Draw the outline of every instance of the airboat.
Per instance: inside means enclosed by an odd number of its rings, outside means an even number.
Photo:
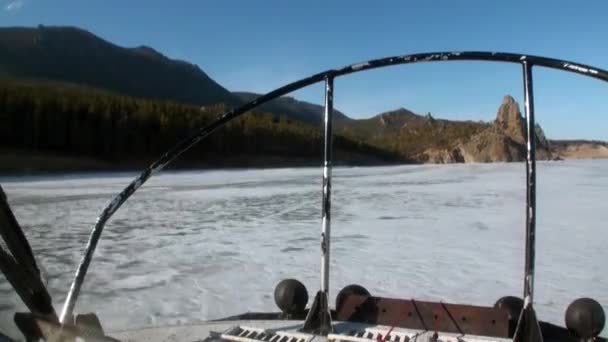
[[[14,313],[15,323],[28,341],[212,341],[257,342],[325,342],[494,341],[608,341],[600,335],[605,323],[605,314],[600,303],[590,298],[580,298],[573,301],[565,311],[565,327],[539,320],[534,309],[536,190],[535,122],[533,88],[533,66],[545,67],[574,73],[608,82],[608,71],[582,64],[550,58],[510,53],[480,52],[439,52],[405,55],[372,60],[322,72],[283,86],[237,108],[231,109],[206,126],[180,141],[157,160],[150,165],[105,207],[95,223],[60,314],[55,311],[52,299],[44,284],[33,252],[9,206],[5,194],[0,192],[0,268],[30,312]],[[359,285],[348,285],[340,291],[333,306],[328,297],[330,268],[331,234],[332,126],[334,79],[345,75],[395,65],[444,61],[492,61],[522,65],[526,129],[526,148],[525,260],[521,297],[507,295],[488,307],[438,302],[427,302],[409,298],[388,298],[375,296]],[[107,333],[95,314],[74,314],[78,297],[105,225],[115,212],[151,177],[162,170],[184,152],[232,120],[265,103],[297,90],[324,81],[324,155],[322,163],[322,203],[320,245],[320,286],[310,304],[307,288],[297,279],[284,279],[274,289],[274,299],[280,312],[250,312],[222,319],[193,324],[137,329]]]

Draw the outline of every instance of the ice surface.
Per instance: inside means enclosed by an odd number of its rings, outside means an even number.
[[[97,312],[107,330],[182,323],[259,310],[274,311],[273,286],[287,276],[302,280],[312,297],[319,287],[321,168],[179,172],[158,175],[140,189],[107,225],[78,302],[77,312]],[[524,164],[433,165],[389,167],[343,168],[334,169],[330,294],[333,298],[344,285],[357,282],[377,295],[488,305],[505,295],[520,295],[523,287],[525,188]],[[565,308],[574,299],[586,295],[608,305],[608,229],[608,208],[605,200],[608,189],[608,161],[539,162],[536,306],[540,318],[562,325]],[[98,174],[55,177],[0,178],[16,215],[48,275],[48,283],[56,308],[60,309],[91,228],[103,207],[129,182],[135,174]],[[0,278],[0,330],[12,332],[12,312],[25,309],[4,278]]]

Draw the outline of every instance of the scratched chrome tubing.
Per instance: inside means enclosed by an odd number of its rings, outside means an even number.
[[[322,201],[322,220],[321,243],[322,256],[321,257],[321,286],[320,290],[325,293],[327,298],[329,291],[329,277],[330,257],[331,211],[331,184],[332,162],[332,139],[333,103],[333,77],[330,76],[326,78],[325,87],[324,131],[324,151]]]
[[[532,65],[525,60],[522,62],[523,68],[524,90],[524,97],[526,120],[527,134],[526,139],[527,143],[526,166],[526,225],[525,266],[524,289],[524,297],[527,304],[531,305],[533,301],[533,291],[535,267],[536,216],[536,143],[535,120],[533,89]]]

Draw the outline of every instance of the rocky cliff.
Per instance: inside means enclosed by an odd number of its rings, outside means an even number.
[[[459,139],[447,148],[430,147],[416,157],[420,162],[439,163],[480,162],[513,162],[526,160],[526,126],[517,102],[510,96],[506,96],[498,110],[495,121],[486,128],[471,136]],[[541,128],[538,124],[535,128],[537,140],[537,159],[542,160],[552,159],[552,154],[547,140]]]

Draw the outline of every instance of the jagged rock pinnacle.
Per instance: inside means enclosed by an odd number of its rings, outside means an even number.
[[[495,123],[496,128],[503,131],[507,135],[514,141],[520,144],[525,144],[525,123],[520,111],[518,104],[512,96],[509,95],[505,96],[501,105],[498,110]]]

